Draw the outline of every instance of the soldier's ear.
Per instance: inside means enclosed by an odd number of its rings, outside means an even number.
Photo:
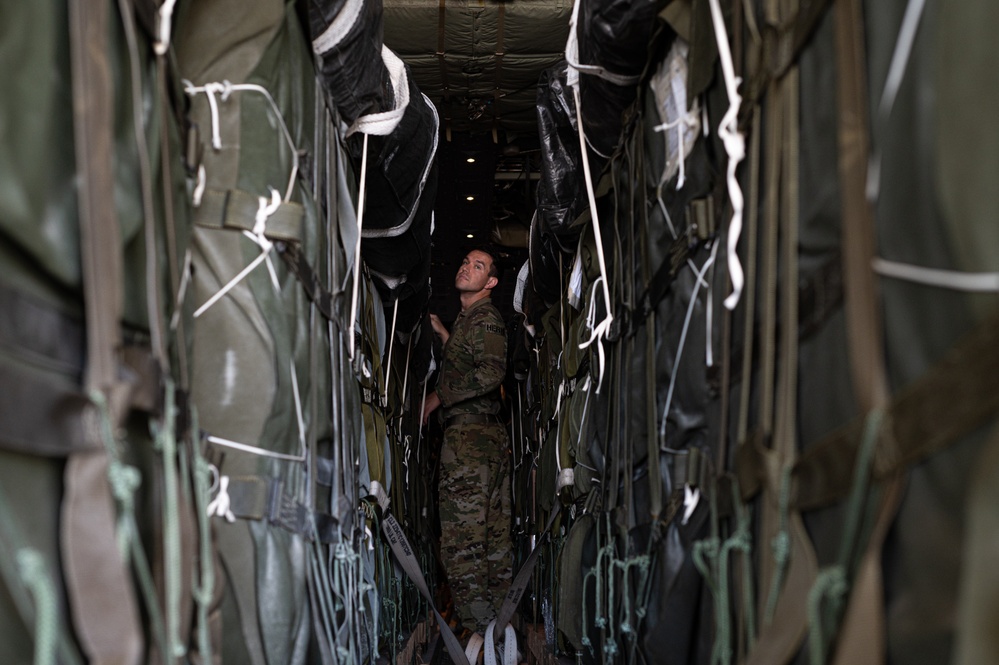
[[[490,276],[487,280],[485,288],[491,290],[498,284],[498,277]]]

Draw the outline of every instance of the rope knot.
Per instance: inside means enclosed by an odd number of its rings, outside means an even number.
[[[262,241],[264,240],[264,233],[267,220],[277,211],[281,204],[281,198],[278,191],[271,187],[270,189],[271,195],[270,200],[262,196],[258,198],[258,209],[255,216],[255,224],[252,233]]]
[[[141,483],[141,475],[138,469],[132,466],[115,461],[112,461],[109,467],[108,474],[109,480],[114,498],[122,504],[131,505],[134,492],[138,488]]]
[[[219,490],[215,497],[209,504],[206,511],[208,516],[216,515],[224,518],[226,521],[231,523],[235,521],[235,517],[230,508],[231,500],[228,491],[228,487],[230,479],[228,475],[222,475],[219,480]]]

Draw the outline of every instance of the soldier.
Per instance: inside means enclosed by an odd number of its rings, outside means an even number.
[[[427,395],[423,415],[424,423],[439,406],[443,407],[444,441],[441,453],[440,493],[441,555],[457,613],[464,627],[482,633],[496,616],[510,582],[512,561],[509,527],[510,512],[508,435],[500,417],[500,386],[506,371],[506,334],[503,319],[491,300],[491,292],[498,282],[498,270],[492,255],[484,250],[472,250],[464,259],[454,279],[462,307],[450,334],[436,315],[430,315],[433,328],[444,344],[444,355],[436,390]]]

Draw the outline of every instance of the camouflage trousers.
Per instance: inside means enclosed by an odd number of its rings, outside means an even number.
[[[501,424],[488,423],[453,426],[446,430],[441,454],[440,495],[441,555],[457,613],[464,626],[484,633],[489,622],[495,618],[507,591],[512,577],[512,559],[510,529],[511,508],[508,441],[505,428]]]

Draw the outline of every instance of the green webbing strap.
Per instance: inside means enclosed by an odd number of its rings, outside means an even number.
[[[887,434],[879,439],[873,462],[874,480],[883,480],[945,448],[966,434],[990,420],[999,410],[999,310],[987,317],[919,378],[897,393],[886,408]],[[829,435],[803,454],[792,470],[791,506],[797,511],[809,511],[833,504],[847,495],[850,490],[864,423],[861,417]],[[751,446],[744,446],[737,464],[744,499],[750,498],[760,489],[763,461],[760,451]]]
[[[254,232],[256,217],[261,207],[261,196],[236,189],[223,191],[207,189],[203,194],[199,205],[194,210],[194,223],[199,226],[216,229],[228,229],[239,231]],[[301,204],[291,201],[283,201],[266,219],[264,234],[268,239],[296,242],[302,242],[305,210]],[[268,199],[264,197],[264,205],[268,204]]]
[[[761,34],[763,42],[759,45],[758,64],[756,71],[750,73],[745,96],[747,102],[754,103],[767,91],[770,83],[783,77],[797,61],[832,0],[814,0],[806,3],[804,9],[796,9],[794,15],[779,25],[768,22]]]

